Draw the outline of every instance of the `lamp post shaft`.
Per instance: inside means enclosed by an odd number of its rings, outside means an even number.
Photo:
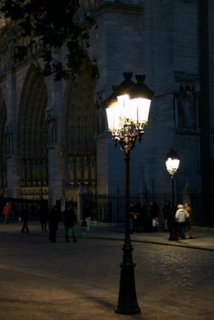
[[[130,236],[130,220],[129,209],[130,203],[129,205],[130,199],[130,152],[126,153],[125,154],[125,159],[124,157],[125,163],[125,240],[126,242],[130,242],[131,241]]]
[[[169,227],[170,231],[169,240],[178,240],[176,227],[175,214],[175,192],[174,181],[176,173],[179,167],[180,160],[177,155],[177,153],[175,150],[171,149],[169,155],[168,153],[167,158],[165,162],[168,173],[169,173],[172,184],[172,196],[171,194],[172,200],[172,212],[170,216],[170,225]]]
[[[125,238],[123,248],[122,247],[123,253],[123,260],[121,264],[120,285],[119,292],[118,303],[115,310],[116,313],[125,314],[133,314],[140,313],[140,309],[138,305],[136,293],[134,271],[135,265],[133,262],[132,254],[133,248],[131,244],[130,231],[129,209],[130,185],[130,152],[125,153],[125,177],[126,181],[125,186],[126,186],[125,201]]]
[[[172,182],[172,206],[174,211],[175,202],[175,198],[174,191],[175,188],[174,187],[174,177],[171,178]]]
[[[169,240],[174,241],[178,240],[176,229],[175,212],[175,191],[174,180],[174,176],[171,177],[172,185],[172,214],[170,220],[171,220],[170,223],[170,231]]]

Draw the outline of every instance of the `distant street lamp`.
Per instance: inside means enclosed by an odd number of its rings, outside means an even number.
[[[144,133],[144,128],[148,121],[150,106],[153,95],[153,91],[151,90],[144,84],[145,76],[140,75],[136,75],[136,83],[131,80],[132,76],[132,73],[123,73],[124,80],[119,86],[113,86],[113,93],[106,101],[106,109],[108,125],[108,129],[111,131],[113,140],[115,145],[119,144],[121,149],[125,155],[125,236],[123,248],[123,260],[121,264],[120,285],[118,303],[115,310],[116,313],[125,314],[131,314],[140,313],[140,309],[138,305],[136,294],[134,272],[135,265],[133,262],[132,253],[133,249],[131,244],[130,229],[129,204],[130,198],[130,151],[134,148],[136,140],[141,141],[142,134]]]
[[[174,179],[176,174],[179,167],[180,161],[175,150],[171,149],[169,154],[168,154],[165,162],[167,171],[168,171],[170,178],[172,182],[172,204],[173,214],[171,218],[170,219],[170,225],[169,227],[170,231],[169,240],[178,240],[177,233],[176,235],[175,217],[174,218],[175,210],[175,198],[174,183]]]

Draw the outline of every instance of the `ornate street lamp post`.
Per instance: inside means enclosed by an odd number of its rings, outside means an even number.
[[[173,214],[171,218],[170,219],[170,231],[169,240],[178,240],[176,233],[175,218],[174,216],[175,212],[175,198],[174,183],[174,179],[176,174],[179,167],[180,161],[175,150],[171,149],[167,157],[165,162],[167,171],[168,171],[172,184],[172,204]]]
[[[153,91],[148,88],[144,83],[145,76],[140,75],[136,75],[136,83],[131,80],[132,76],[132,73],[124,73],[124,80],[119,86],[113,86],[113,93],[106,101],[107,108],[106,108],[108,127],[112,134],[112,138],[115,145],[120,144],[120,149],[124,152],[125,168],[125,235],[123,249],[123,260],[121,264],[120,285],[118,301],[115,311],[116,313],[125,314],[131,314],[140,313],[140,308],[137,301],[135,285],[134,270],[135,265],[133,262],[132,254],[133,248],[131,243],[130,230],[129,204],[130,198],[130,151],[134,148],[136,140],[141,141],[142,134],[144,133],[144,128],[148,121],[150,106],[153,95]]]

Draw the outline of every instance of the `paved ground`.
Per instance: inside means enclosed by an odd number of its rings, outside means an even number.
[[[123,233],[116,228],[99,226],[95,228],[88,234],[79,228],[77,243],[64,241],[63,228],[60,227],[56,243],[49,243],[47,233],[41,233],[39,223],[30,223],[30,234],[21,234],[19,222],[6,225],[0,224],[0,320],[89,320],[118,320],[122,319],[163,320],[171,319],[176,320],[213,320],[214,308],[213,300],[214,292],[214,232],[201,232],[201,230],[195,230],[193,239],[189,239],[176,242],[168,241],[168,233],[160,232],[150,234],[138,233],[132,235],[134,263],[136,263],[135,278],[138,302],[141,309],[141,314],[127,316],[114,313],[114,308],[117,302],[119,285],[120,267],[122,256]]]

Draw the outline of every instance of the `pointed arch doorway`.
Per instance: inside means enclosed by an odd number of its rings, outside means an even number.
[[[96,112],[96,108],[94,100],[94,96],[96,84],[96,80],[92,75],[89,68],[87,66],[83,66],[79,75],[75,83],[68,81],[65,91],[65,139],[64,137],[66,152],[66,174],[65,197],[68,199],[74,199],[77,194],[77,189],[81,186],[89,193],[96,193]]]
[[[30,199],[47,199],[48,195],[48,166],[47,143],[47,130],[45,116],[47,101],[47,88],[39,69],[32,64],[29,69],[25,79],[21,97],[18,118],[17,130],[18,132],[18,164],[20,175],[20,197]]]

